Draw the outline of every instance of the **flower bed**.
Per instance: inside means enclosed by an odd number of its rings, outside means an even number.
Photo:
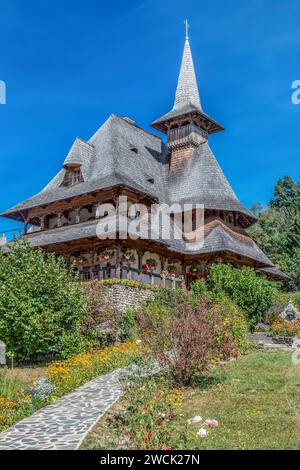
[[[109,372],[117,368],[123,367],[131,363],[133,359],[139,355],[138,346],[133,342],[126,342],[120,344],[109,346],[101,350],[78,355],[64,361],[51,364],[46,371],[46,376],[54,386],[57,395],[61,396],[72,391],[86,382],[96,377]]]
[[[11,387],[7,387],[6,396],[0,396],[0,432],[25,417],[30,415],[38,409],[43,407],[53,402],[64,395],[71,392],[84,383],[96,377],[127,365],[134,361],[139,355],[139,349],[135,342],[127,342],[116,345],[110,346],[101,350],[75,356],[64,361],[53,363],[47,367],[45,374],[46,377],[42,377],[33,383],[31,387],[14,390],[12,395]]]

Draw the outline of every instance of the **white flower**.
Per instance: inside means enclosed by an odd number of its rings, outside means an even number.
[[[207,430],[203,428],[200,428],[197,434],[202,438],[205,438],[207,435]]]
[[[188,420],[187,421],[188,424],[190,425],[194,423],[197,423],[202,421],[202,417],[200,416],[195,416],[195,417]]]
[[[137,346],[138,344],[139,346],[142,342],[142,340],[138,339],[136,341]]]

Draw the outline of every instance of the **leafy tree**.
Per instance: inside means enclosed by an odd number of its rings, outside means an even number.
[[[300,288],[300,183],[287,176],[277,182],[275,186],[274,197],[265,210],[259,214],[259,219],[257,223],[249,229],[249,233],[257,243],[280,269],[290,276],[292,281],[285,286],[288,290]]]
[[[60,353],[64,356],[63,345],[69,343],[72,336],[72,352],[82,348],[82,338],[80,334],[80,327],[84,311],[84,299],[81,288],[75,280],[72,271],[68,269],[63,258],[50,254],[46,254],[40,249],[32,249],[27,241],[20,239],[13,244],[10,252],[6,255],[0,255],[0,337],[7,345],[8,350],[13,351],[19,360],[28,360],[40,355]]]
[[[256,273],[254,269],[247,267],[240,268],[238,269],[228,264],[215,264],[210,266],[210,272],[208,284],[209,290],[215,295],[223,297],[224,295],[234,302],[245,312],[247,313],[249,326],[254,326],[257,322],[261,321],[278,296],[278,292],[275,285],[263,276]]]
[[[279,179],[275,186],[275,199],[270,202],[270,207],[278,209],[284,208],[285,209],[289,208],[300,209],[300,183],[294,181],[290,176],[286,176],[282,179]]]

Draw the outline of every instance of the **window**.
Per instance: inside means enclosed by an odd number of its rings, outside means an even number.
[[[82,173],[80,167],[68,167],[70,168],[66,168],[66,171],[64,179],[63,186],[70,186],[83,182],[83,180]]]
[[[138,154],[138,149],[135,147],[131,147],[131,149],[130,150],[136,154]]]
[[[151,183],[149,184],[154,184],[154,179],[153,178],[149,178],[148,180],[147,178],[147,182]]]

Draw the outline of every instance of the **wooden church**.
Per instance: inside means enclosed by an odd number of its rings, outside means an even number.
[[[188,286],[194,279],[207,277],[209,263],[229,262],[235,266],[250,266],[274,280],[286,280],[286,276],[276,268],[272,262],[248,235],[246,229],[256,222],[255,216],[241,204],[223,173],[209,146],[210,135],[224,130],[222,126],[204,112],[201,104],[189,41],[186,37],[173,109],[152,123],[153,128],[166,136],[166,143],[155,133],[151,133],[137,125],[133,120],[113,114],[88,141],[76,138],[59,172],[41,192],[1,214],[5,217],[24,222],[24,236],[32,245],[64,256],[69,263],[76,263],[82,280],[110,278],[127,278],[175,287],[184,284]],[[147,223],[151,220],[151,205],[156,204],[204,205],[204,241],[197,251],[190,251],[183,238],[156,236],[123,239],[118,232],[115,238],[100,239],[97,233],[100,206],[109,203],[117,207],[120,196],[127,197],[130,205],[143,204],[150,210],[146,217]]]

